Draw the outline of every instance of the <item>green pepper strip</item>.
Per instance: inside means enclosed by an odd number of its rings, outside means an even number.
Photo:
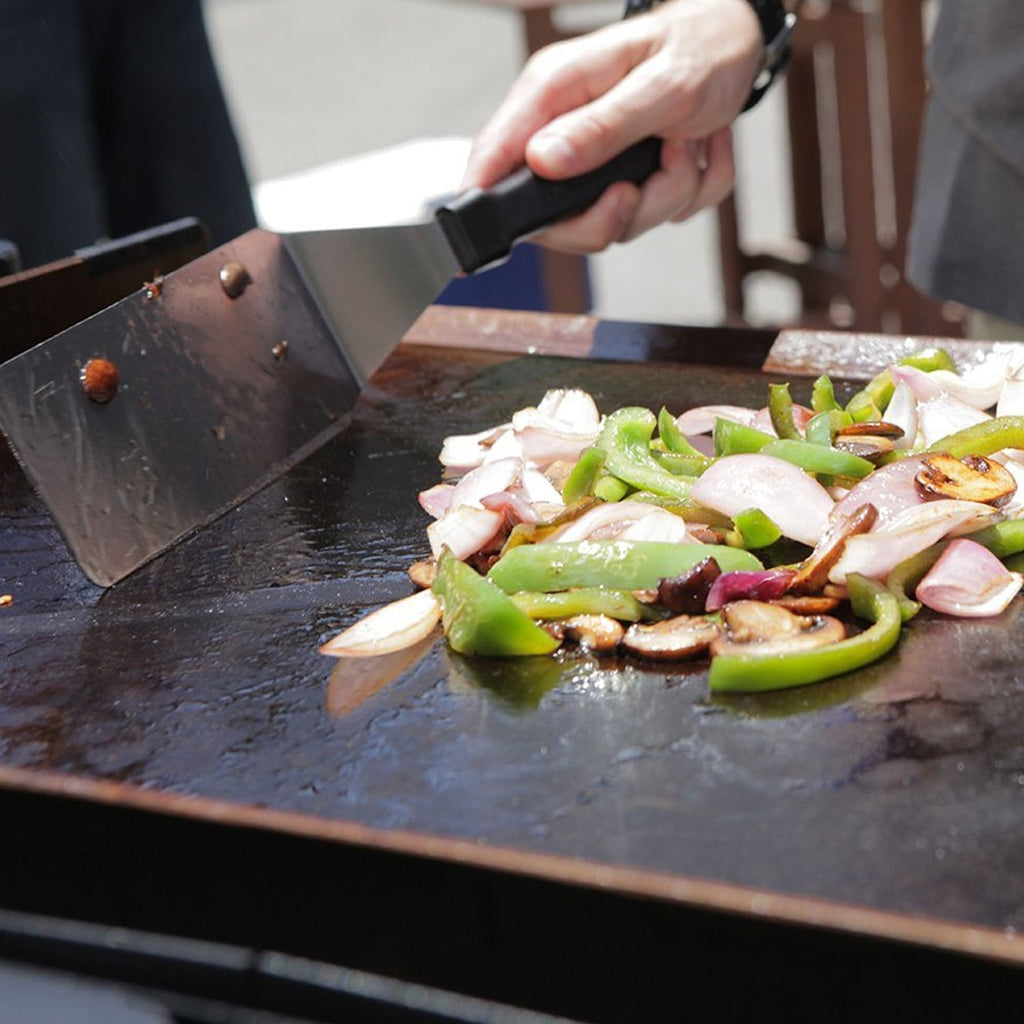
[[[444,549],[438,561],[437,572],[432,589],[441,604],[443,628],[451,647],[459,653],[501,657],[549,654],[559,646],[559,641],[537,625],[529,616],[517,607],[501,589]]]
[[[805,428],[805,438],[808,443],[830,446],[833,442],[837,433],[852,423],[852,417],[846,412],[842,410],[828,410],[817,414],[808,421]]]
[[[712,557],[723,572],[762,569],[762,563],[748,551],[721,545],[685,544],[651,541],[620,541],[551,542],[517,547],[499,559],[489,572],[489,578],[507,593],[522,591],[550,592],[580,587],[604,586],[617,589],[636,590],[656,587],[661,579],[675,576],[690,569],[705,558]]]
[[[873,624],[859,634],[826,646],[784,654],[732,654],[713,657],[709,674],[711,692],[764,692],[813,683],[857,669],[881,658],[893,648],[899,639],[902,624],[896,597],[883,585],[858,574],[850,574],[846,580],[854,613]]]
[[[630,485],[616,476],[605,473],[600,473],[594,486],[594,496],[602,501],[615,502],[623,499],[630,493]]]
[[[570,590],[546,593],[530,592],[520,592],[509,595],[512,602],[532,619],[551,620],[584,614],[605,615],[620,621],[632,622],[658,617],[657,611],[637,600],[630,591],[603,587],[589,587]]]
[[[926,451],[946,452],[958,459],[970,454],[985,456],[1006,448],[1024,448],[1024,416],[1004,416],[989,419],[943,438],[928,447]]]
[[[794,422],[794,410],[788,382],[783,384],[769,384],[769,390],[768,409],[771,422],[777,436],[781,438],[796,440],[801,439],[801,434]]]
[[[821,375],[813,382],[811,396],[811,408],[817,413],[836,411],[842,408],[835,396],[833,383],[827,375]]]
[[[913,555],[899,563],[892,569],[886,579],[886,585],[897,600],[902,621],[907,622],[920,611],[921,604],[910,596],[912,592],[938,559],[950,541],[941,541]]]
[[[720,418],[715,421],[713,435],[714,451],[721,456],[735,454],[759,452],[764,446],[774,440],[772,435],[749,426]]]
[[[676,476],[658,464],[650,450],[651,439],[657,419],[650,410],[638,407],[623,407],[606,417],[597,445],[606,452],[605,471],[633,487],[680,498],[688,496],[690,481]]]
[[[779,438],[761,448],[761,453],[785,460],[811,473],[822,473],[859,479],[865,477],[875,469],[873,463],[856,455],[818,444]]]
[[[693,445],[679,428],[674,417],[670,414],[666,408],[662,407],[657,417],[658,433],[659,437],[669,452],[699,457],[704,457],[700,451]]]
[[[733,521],[741,542],[740,546],[750,549],[763,548],[775,543],[783,535],[780,529],[760,508],[753,508],[737,513]]]
[[[606,454],[600,447],[592,446],[582,452],[576,464],[568,476],[563,487],[563,497],[567,504],[583,497],[592,494],[600,471],[606,459]]]
[[[675,476],[697,477],[703,473],[714,460],[699,454],[695,456],[676,452],[652,450],[652,455],[656,462]]]

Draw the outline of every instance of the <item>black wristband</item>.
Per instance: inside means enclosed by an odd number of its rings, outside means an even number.
[[[787,12],[782,0],[747,0],[758,18],[764,42],[764,51],[762,65],[754,81],[751,92],[741,111],[745,112],[757,104],[772,84],[784,71],[792,56],[790,41],[796,21],[796,15]],[[623,17],[627,18],[651,9],[659,0],[626,0]]]
[[[751,93],[742,109],[747,111],[757,104],[773,83],[786,70],[792,55],[791,38],[796,22],[796,15],[787,12],[781,0],[747,0],[757,15],[761,28],[765,46],[762,65],[754,81]]]

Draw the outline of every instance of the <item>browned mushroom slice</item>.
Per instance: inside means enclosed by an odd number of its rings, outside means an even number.
[[[666,609],[674,613],[697,614],[704,611],[709,593],[713,583],[721,573],[718,563],[709,556],[699,562],[688,570],[676,576],[660,580],[657,589],[657,599]]]
[[[564,639],[578,644],[598,653],[603,653],[616,649],[623,639],[625,630],[619,622],[606,615],[592,614],[579,614],[556,622]]]
[[[412,564],[407,571],[410,579],[415,585],[425,589],[432,587],[436,576],[436,563],[432,560],[427,561],[419,561]]]
[[[827,582],[829,572],[842,555],[847,539],[857,534],[868,532],[877,520],[878,512],[874,505],[867,503],[860,506],[848,516],[840,518],[830,525],[807,559],[801,564],[788,589],[792,594],[812,594],[820,592]]]
[[[883,437],[896,440],[904,436],[904,430],[899,425],[883,421],[863,421],[846,426],[837,432],[837,437],[845,438],[862,436]]]
[[[845,638],[845,628],[839,620],[823,615],[807,616],[797,615],[780,606],[756,601],[736,601],[723,608],[725,632],[711,644],[711,653],[715,656],[723,654],[768,655],[788,653],[833,643]]]
[[[919,493],[926,498],[948,498],[979,502],[998,508],[1005,504],[1016,492],[1016,482],[1011,473],[997,462],[977,455],[968,455],[960,460],[947,453],[936,453],[922,458],[920,469],[914,479]]]
[[[657,660],[678,660],[694,657],[705,653],[711,644],[720,634],[720,628],[715,622],[700,616],[681,615],[652,624],[634,624],[626,632],[621,645],[631,652],[646,658]]]
[[[834,448],[873,462],[878,462],[882,457],[894,451],[895,445],[891,438],[880,435],[866,435],[852,436],[837,435],[833,444]]]
[[[834,610],[842,603],[838,597],[813,594],[789,594],[779,598],[772,599],[769,603],[780,606],[797,615],[806,616],[822,615]]]

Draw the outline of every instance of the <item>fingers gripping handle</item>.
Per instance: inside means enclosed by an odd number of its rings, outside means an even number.
[[[525,167],[486,190],[474,189],[462,194],[437,211],[437,217],[463,269],[469,273],[506,257],[516,241],[562,218],[582,212],[594,203],[612,183],[625,180],[640,185],[660,167],[661,140],[653,137],[642,140],[595,170],[574,178],[558,180],[542,179]]]

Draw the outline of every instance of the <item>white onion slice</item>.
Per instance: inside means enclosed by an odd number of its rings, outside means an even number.
[[[608,539],[615,539],[630,525],[652,513],[665,511],[656,506],[640,501],[624,501],[622,502],[603,502],[589,509],[578,517],[555,530],[543,541],[576,542],[587,540]]]
[[[364,657],[388,654],[408,647],[426,638],[438,623],[441,615],[440,605],[431,590],[423,590],[377,609],[319,647],[320,653],[335,657]]]
[[[894,440],[894,447],[898,450],[913,448],[916,440],[918,429],[917,400],[913,392],[906,383],[900,381],[895,384],[892,396],[884,412],[885,421],[893,424],[903,430],[903,436]]]
[[[914,479],[920,469],[923,456],[906,456],[877,469],[858,482],[836,503],[832,515],[833,522],[851,514],[864,504],[872,504],[878,513],[875,530],[882,528],[896,516],[909,508],[923,504],[925,499],[918,492]]]
[[[739,454],[721,458],[696,479],[690,491],[694,501],[730,517],[751,508],[758,508],[775,523],[785,536],[813,547],[827,527],[834,503],[827,491],[812,477],[794,465],[772,456],[757,454]]]
[[[757,414],[757,410],[731,405],[710,405],[693,408],[684,412],[675,419],[678,427],[685,435],[697,435],[711,432],[717,419],[722,419],[748,426],[752,425]]]
[[[426,532],[435,558],[439,557],[443,547],[448,547],[456,558],[464,560],[482,549],[495,537],[505,524],[504,514],[487,509],[462,505],[454,508],[440,519],[428,525]]]
[[[968,538],[953,540],[916,588],[915,596],[923,605],[943,614],[964,617],[986,617],[1000,614],[1021,589],[1024,579],[1020,573],[1009,571],[992,552]]]
[[[450,505],[452,509],[462,505],[480,507],[484,497],[514,488],[519,482],[523,469],[522,460],[514,458],[507,458],[485,463],[466,474],[456,485],[450,497]]]
[[[444,439],[439,457],[441,464],[456,473],[465,472],[482,464],[493,445],[502,434],[511,430],[511,424],[505,424],[468,435],[451,435]]]
[[[851,537],[847,541],[842,556],[829,574],[830,582],[842,584],[851,571],[876,579],[882,579],[903,560],[916,554],[945,537],[971,532],[1004,519],[1002,513],[981,503],[949,499],[938,499],[907,509],[881,528]]]
[[[451,496],[455,489],[454,484],[441,483],[419,493],[418,501],[423,510],[433,518],[438,519],[448,512],[451,504]]]
[[[633,541],[656,541],[674,543],[695,543],[689,534],[686,523],[679,516],[660,508],[655,508],[626,527],[619,536],[619,539]]]

